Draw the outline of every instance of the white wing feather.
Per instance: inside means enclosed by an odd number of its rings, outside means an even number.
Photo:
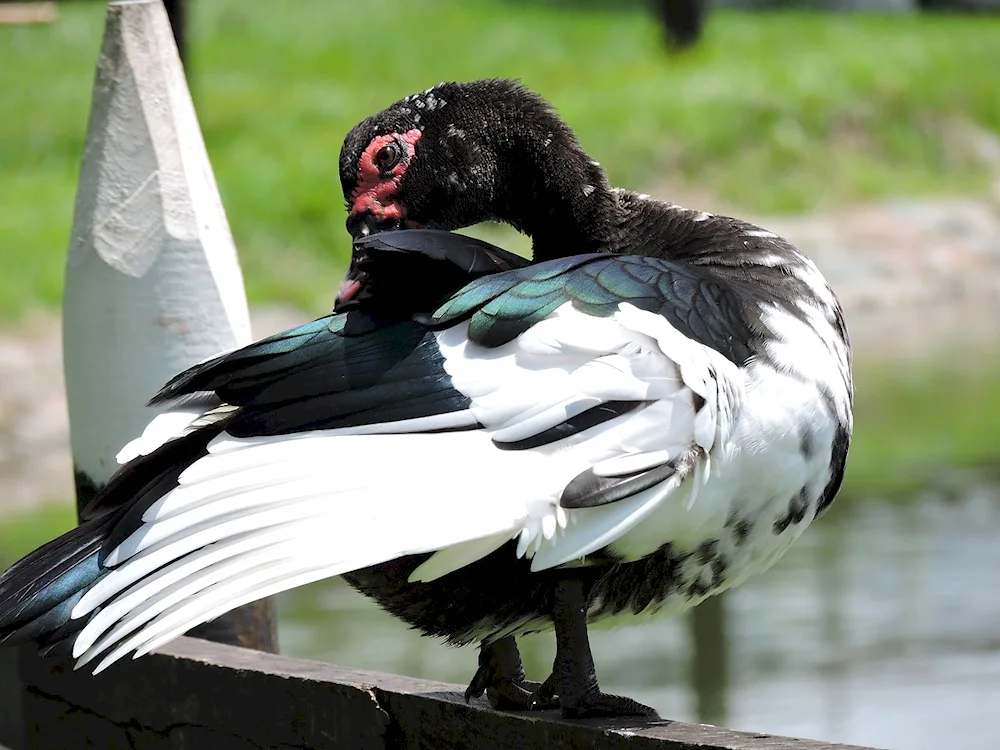
[[[110,571],[75,605],[73,618],[97,611],[73,644],[79,667],[103,655],[98,671],[132,650],[140,654],[236,606],[301,584],[411,554],[437,552],[414,573],[413,580],[430,580],[464,566],[518,537],[518,553],[532,556],[532,571],[571,563],[619,539],[665,502],[691,506],[695,496],[687,474],[679,473],[631,497],[598,507],[567,510],[558,505],[565,486],[583,471],[610,477],[651,468],[696,450],[704,457],[693,473],[698,477],[710,473],[709,456],[727,448],[743,387],[739,371],[719,354],[684,337],[661,317],[623,303],[617,313],[601,319],[586,315],[567,304],[507,345],[487,350],[468,342],[465,323],[437,335],[454,387],[472,398],[470,409],[452,418],[456,425],[480,422],[485,429],[460,432],[409,433],[405,423],[393,423],[392,434],[359,434],[353,429],[242,439],[222,434],[209,445],[209,454],[180,474],[179,485],[144,512],[142,526],[107,556]],[[648,401],[648,406],[563,439],[531,450],[502,451],[491,442],[528,438],[598,404],[612,400]],[[189,427],[192,413],[155,421],[128,450],[138,456]],[[694,394],[705,402],[697,411]]]

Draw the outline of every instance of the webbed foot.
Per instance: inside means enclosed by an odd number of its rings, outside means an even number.
[[[558,697],[544,689],[546,684],[526,680],[518,649],[512,635],[481,646],[478,669],[464,694],[466,702],[485,694],[491,707],[498,710],[539,710],[559,707]]]

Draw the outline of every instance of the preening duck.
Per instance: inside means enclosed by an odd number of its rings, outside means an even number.
[[[99,670],[130,652],[140,655],[235,606],[321,578],[339,575],[412,627],[453,644],[480,643],[479,667],[466,694],[508,709],[560,706],[565,716],[653,714],[652,708],[599,691],[587,634],[588,624],[623,614],[682,611],[770,566],[833,500],[841,484],[852,428],[851,353],[841,309],[819,270],[790,243],[749,223],[686,209],[610,186],[604,172],[542,98],[507,80],[444,84],[405,98],[357,125],[346,138],[339,166],[355,251],[334,314],[200,364],[169,382],[153,402],[171,407],[119,456],[124,465],[93,502],[82,525],[21,560],[0,581],[0,638],[67,652]],[[532,262],[449,231],[487,220],[505,221],[533,238]],[[554,628],[557,648],[552,674],[542,684],[525,680],[515,637]]]

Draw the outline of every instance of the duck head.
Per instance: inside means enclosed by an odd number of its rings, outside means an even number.
[[[584,152],[575,135],[544,99],[511,80],[493,79],[462,83],[445,83],[404,98],[357,124],[346,137],[340,156],[340,176],[348,210],[347,229],[354,238],[401,228],[457,229],[486,221],[502,221],[533,237],[534,260],[605,250],[616,225],[616,202],[603,169]]]

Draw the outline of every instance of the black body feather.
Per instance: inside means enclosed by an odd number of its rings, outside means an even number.
[[[343,575],[354,588],[373,599],[387,611],[427,635],[441,638],[454,645],[467,645],[496,632],[512,629],[526,633],[545,630],[553,606],[555,583],[567,573],[559,568],[531,573],[529,559],[516,557],[516,542],[512,541],[486,556],[442,577],[429,582],[409,581],[409,577],[431,555],[412,555]],[[600,603],[600,614],[615,614],[625,611],[639,612],[662,603],[669,595],[701,586],[699,572],[685,569],[683,563],[691,554],[676,551],[668,544],[643,559],[632,562],[621,562],[605,551],[589,556],[587,566],[572,568],[572,574],[583,579],[588,600]]]

